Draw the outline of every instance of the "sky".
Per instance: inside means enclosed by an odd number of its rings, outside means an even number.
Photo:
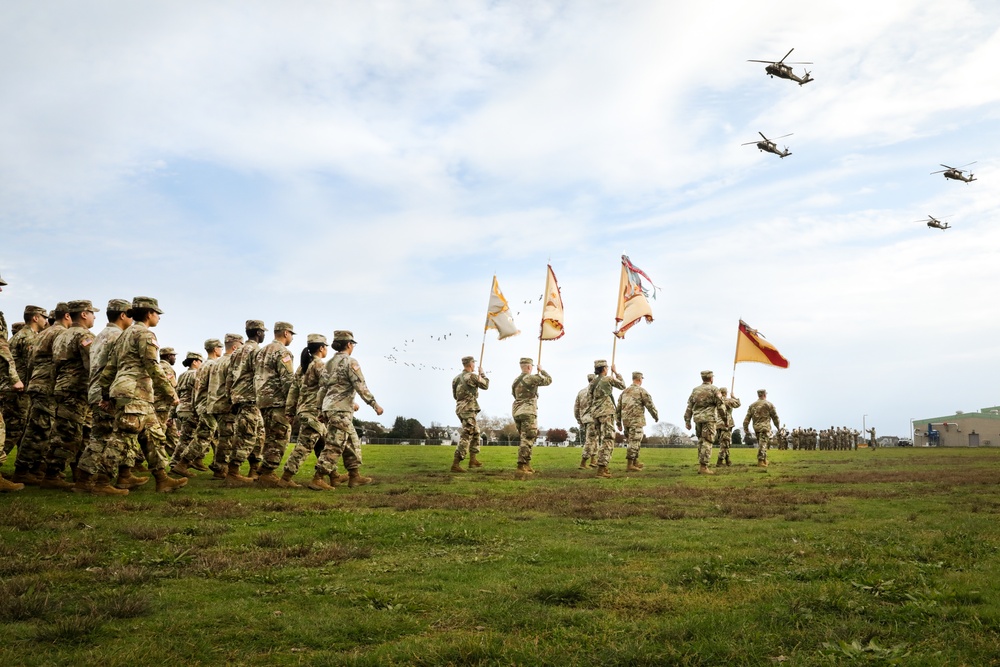
[[[735,419],[764,387],[787,427],[874,426],[879,435],[908,436],[911,420],[1000,404],[991,371],[1000,363],[999,318],[988,294],[1000,281],[1000,156],[1000,82],[1000,4],[984,1],[698,3],[630,2],[46,2],[0,4],[0,273],[8,283],[0,298],[9,323],[28,305],[153,295],[165,312],[156,331],[161,345],[200,352],[204,339],[242,330],[245,319],[290,320],[299,335],[290,347],[298,354],[308,333],[355,332],[357,358],[390,426],[397,416],[456,425],[450,382],[465,354],[481,355],[493,384],[479,399],[486,415],[509,415],[519,356],[536,357],[546,265],[557,275],[565,304],[565,337],[542,345],[541,364],[555,380],[538,393],[541,428],[573,427],[573,402],[596,358],[610,360],[622,253],[655,282],[654,323],[634,326],[614,352],[621,373],[641,370],[663,421],[681,425],[687,398],[705,368],[744,401]],[[760,331],[791,363],[786,369],[733,361],[739,319]],[[499,342],[482,328],[494,273],[523,334]],[[761,59],[778,59],[794,46],[790,61],[805,61],[815,80],[805,86],[766,76]],[[793,153],[784,160],[746,145],[762,131]],[[973,162],[974,183],[949,182],[931,171]],[[946,232],[925,227],[928,214],[952,223]],[[358,418],[376,418],[366,405]]]

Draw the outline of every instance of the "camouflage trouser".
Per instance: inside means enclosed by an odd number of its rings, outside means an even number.
[[[199,416],[185,417],[182,423],[182,443],[186,442],[179,459],[175,453],[175,459],[190,462],[198,462],[204,459],[216,438],[219,428],[216,416],[207,413]]]
[[[228,464],[232,460],[234,445],[236,416],[228,412],[226,413],[213,415],[217,420],[217,438],[215,455],[211,467],[216,470],[226,468]]]
[[[731,463],[730,454],[730,446],[732,441],[731,428],[727,426],[716,424],[716,433],[715,444],[719,447],[717,463]]]
[[[121,465],[131,465],[142,461],[142,452],[137,448],[129,450],[127,444],[120,442],[108,444],[113,439],[121,439],[114,429],[115,421],[114,415],[100,408],[98,403],[91,404],[91,420],[92,424],[89,438],[80,457],[79,464],[83,465],[85,458],[88,463],[83,469],[94,474],[101,471],[113,478],[117,474],[117,470],[103,470],[98,457],[106,446],[110,446],[116,450],[124,452]]]
[[[581,424],[580,428],[581,432],[581,440],[583,444],[582,458],[588,458],[595,457],[597,452],[597,441],[596,437],[597,433],[592,422]]]
[[[293,474],[297,473],[303,461],[315,450],[316,446],[327,434],[326,426],[320,422],[315,415],[299,413],[298,417],[299,429],[296,445],[287,459],[284,470]],[[322,456],[322,452],[317,458],[316,473],[325,474],[332,471],[320,469],[319,460]],[[336,461],[334,461],[332,472],[336,472]]]
[[[193,442],[195,433],[198,423],[198,417],[193,413],[185,412],[177,414],[174,420],[180,434],[177,447],[173,453],[172,457],[172,461],[189,460],[187,457],[187,451]],[[196,459],[189,459],[193,461]]]
[[[155,414],[164,431],[166,439],[165,448],[168,454],[173,455],[180,441],[180,434],[177,428],[176,423],[170,416],[170,411],[158,409]]]
[[[264,462],[262,467],[270,471],[277,469],[281,464],[282,459],[288,447],[290,435],[290,422],[284,407],[260,408],[264,430],[262,457]]]
[[[713,444],[716,434],[716,426],[715,422],[696,422],[695,425],[696,436],[698,437],[698,460],[700,466],[709,466],[711,457]]]
[[[598,466],[609,466],[613,455],[615,444],[615,418],[613,414],[601,417],[594,417],[590,427],[594,432],[594,436],[596,444],[596,453]]]
[[[529,464],[532,457],[533,447],[538,434],[537,421],[537,415],[522,415],[514,417],[519,435],[518,464]]]
[[[92,421],[90,406],[84,396],[56,395],[57,404],[55,421],[51,439],[51,445],[46,457],[47,465],[63,469],[67,463],[75,463],[89,441]]]
[[[30,410],[30,398],[28,393],[10,391],[5,393],[0,403],[0,409],[6,424],[6,442],[0,448],[1,456],[8,454],[18,445],[23,435]]]
[[[353,412],[343,411],[324,411],[328,433],[325,446],[316,464],[316,471],[321,472],[329,472],[336,469],[336,461],[343,455],[345,467],[349,471],[358,469],[362,465],[361,444],[353,423]]]
[[[31,406],[23,437],[19,445],[16,461],[18,467],[25,466],[29,468],[43,463],[49,447],[50,438],[55,418],[55,400],[53,396],[35,393],[31,397]]]
[[[635,426],[625,425],[625,438],[627,445],[627,451],[626,456],[627,460],[637,460],[640,452],[641,442],[644,436],[644,430],[642,426]]]
[[[6,425],[3,413],[3,406],[0,404],[0,465],[3,465],[6,461],[7,457],[7,453],[5,449],[6,439]]]
[[[166,436],[151,403],[139,400],[117,399],[115,409],[114,436],[102,442],[91,440],[93,447],[89,446],[80,461],[79,468],[94,475],[103,472],[110,475],[117,474],[118,466],[132,463],[128,459],[132,452],[139,450],[139,435],[144,434],[146,442],[145,452],[149,469],[155,471],[165,469],[168,464],[168,460],[165,449]]]
[[[758,443],[757,458],[759,462],[766,462],[770,437],[770,429],[764,429],[758,430],[754,426],[754,430]]]
[[[455,455],[460,461],[465,459],[468,453],[475,455],[479,454],[480,450],[480,431],[475,415],[470,416],[460,417],[459,416],[462,428],[460,440],[455,451]]]
[[[229,460],[230,464],[241,464],[249,458],[257,460],[263,447],[264,429],[263,419],[259,410],[255,404],[244,403],[239,406],[234,426],[233,443]],[[257,456],[253,456],[256,452]]]

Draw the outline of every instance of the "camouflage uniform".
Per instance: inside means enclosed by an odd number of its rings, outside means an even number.
[[[54,395],[54,363],[52,354],[53,344],[57,336],[67,329],[58,321],[40,334],[33,351],[30,367],[31,377],[26,388],[31,403],[29,415],[24,434],[20,443],[16,460],[17,469],[26,469],[40,467],[43,463],[49,447],[51,434],[55,419],[56,405]],[[65,312],[69,305],[62,303],[57,306],[58,312]]]
[[[780,421],[773,405],[765,399],[766,393],[758,390],[758,400],[751,404],[748,409],[743,424],[743,430],[747,432],[752,419],[755,435],[758,441],[758,450],[757,454],[758,462],[766,465],[771,423],[772,421],[776,429],[780,427]]]
[[[53,344],[54,370],[55,374],[54,393],[57,405],[51,444],[47,457],[47,466],[51,469],[62,471],[67,463],[74,465],[89,439],[91,426],[91,408],[88,400],[90,364],[90,348],[96,338],[88,328],[75,323],[57,337]],[[71,312],[80,313],[81,302],[70,302]],[[87,300],[86,308],[96,311]]]
[[[238,350],[234,352],[228,365],[226,382],[232,407],[236,417],[234,425],[233,445],[229,461],[230,465],[240,465],[250,458],[252,464],[257,460],[263,448],[264,434],[264,424],[257,402],[257,398],[254,378],[257,358],[260,347],[256,340],[250,339]],[[263,329],[263,323],[258,327],[246,327]]]
[[[294,374],[291,352],[281,342],[274,340],[258,352],[255,368],[255,379],[256,403],[261,413],[264,430],[262,475],[271,472],[279,467],[289,444],[291,420],[286,412],[286,402]],[[286,322],[276,322],[274,330],[276,334],[287,331],[294,335],[293,326]]]
[[[179,431],[173,417],[174,407],[172,397],[156,391],[154,404],[156,416],[166,436],[165,448],[168,454],[173,455],[178,445],[180,438]],[[161,348],[159,364],[164,374],[176,393],[177,381],[177,376],[173,367],[164,357],[175,353],[172,347]]]
[[[0,449],[0,459],[19,444],[24,432],[30,409],[30,395],[25,391],[14,391],[10,388],[1,392],[3,396],[3,415],[6,420],[6,445]],[[10,354],[13,358],[15,368],[20,379],[25,382],[30,379],[30,362],[34,346],[40,334],[27,325],[12,337],[9,343]],[[29,306],[26,310],[36,309],[38,313],[44,315],[45,311],[40,308]],[[0,377],[0,386],[5,381]]]
[[[238,350],[227,353],[213,363],[202,367],[207,373],[205,380],[207,386],[204,411],[199,420],[199,426],[196,434],[199,450],[205,451],[213,436],[211,431],[214,427],[217,439],[216,451],[212,467],[218,474],[226,469],[233,457],[236,418],[228,389],[231,366]],[[227,334],[227,342],[238,338],[241,342],[243,337],[236,334]]]
[[[22,381],[18,373],[16,365],[5,336],[0,336],[0,393],[13,393],[15,385]],[[6,457],[6,428],[3,407],[0,407],[0,464]]]
[[[588,385],[578,392],[574,405],[574,416],[578,423],[582,448],[582,461],[596,456],[596,440],[594,436],[593,419],[590,410],[590,385],[595,376],[591,373],[588,377]],[[584,467],[583,462],[580,467]]]
[[[100,376],[106,366],[110,355],[124,330],[109,322],[97,335],[90,347],[90,370],[88,386],[88,403],[90,404],[92,421],[90,439],[82,456],[87,456],[89,452],[101,452],[107,441],[118,437],[114,428],[115,422],[113,408],[105,409],[100,407],[102,396],[99,382]],[[126,313],[132,302],[119,299],[111,299],[108,304],[108,310]],[[137,449],[127,451],[123,458],[123,464],[130,465],[141,462],[143,458],[141,450]],[[125,445],[120,440],[112,446],[121,451]],[[102,470],[110,478],[117,474],[117,470],[110,471]],[[100,468],[100,462],[92,461],[90,468]]]
[[[539,386],[549,386],[552,382],[552,377],[545,371],[538,368],[538,374],[522,373],[514,381],[512,385],[512,393],[514,400],[512,406],[512,414],[519,432],[518,465],[530,466],[533,447],[538,434],[537,419],[537,391]],[[529,364],[533,361],[528,358],[521,358],[521,364]]]
[[[733,409],[740,407],[741,403],[739,399],[734,397],[729,398],[727,389],[723,387],[720,391],[722,400],[717,408],[716,427],[716,435],[714,443],[718,448],[717,460],[716,465],[731,465],[730,452],[730,447],[732,443],[732,430],[734,426],[732,415]]]
[[[690,430],[692,419],[695,425],[695,432],[698,439],[698,456],[699,466],[707,468],[710,463],[713,444],[715,439],[718,408],[722,402],[722,395],[720,389],[712,384],[712,379],[715,375],[710,371],[703,371],[701,375],[703,383],[693,389],[689,397],[684,417],[686,427]]]
[[[619,398],[617,413],[617,418],[619,425],[624,427],[627,450],[626,457],[628,461],[634,462],[638,460],[646,423],[645,412],[648,410],[654,421],[658,421],[658,414],[651,397],[647,390],[636,384],[632,384],[623,391]],[[633,373],[633,379],[642,379],[642,373]]]
[[[377,402],[367,386],[358,362],[345,352],[337,352],[326,365],[320,383],[318,399],[322,407],[329,433],[324,450],[317,465],[317,471],[331,459],[335,460],[343,454],[345,466],[349,471],[357,471],[362,464],[361,443],[353,424],[354,402],[355,394],[359,395],[365,403],[375,408]],[[351,332],[335,332],[335,341],[338,334]]]
[[[179,456],[186,460],[186,453],[193,440],[193,436],[198,423],[198,418],[195,412],[193,396],[197,374],[198,370],[188,367],[177,379],[176,389],[179,400],[175,410],[176,418],[180,424],[179,429],[180,435],[177,448],[175,452],[175,457]]]
[[[313,359],[303,373],[301,366],[297,372],[286,401],[286,413],[298,417],[299,433],[295,447],[288,457],[284,470],[294,475],[299,470],[301,463],[327,436],[327,426],[320,421],[321,405],[319,401],[320,384],[324,374],[324,365],[318,357]],[[327,448],[332,451],[333,447],[326,447],[324,442],[324,448],[317,457],[315,472],[326,475],[337,473],[337,458],[327,454]]]
[[[616,407],[612,388],[626,389],[621,375],[616,372],[612,375],[602,375],[597,372],[597,367],[606,366],[601,359],[595,365],[595,378],[590,387],[589,399],[591,416],[593,420],[592,424],[598,449],[597,454],[598,468],[607,468],[612,457],[615,444],[615,433],[614,424],[616,417]]]
[[[453,397],[456,401],[456,415],[460,421],[462,429],[460,440],[455,451],[455,461],[463,461],[466,457],[467,453],[471,453],[474,457],[480,453],[480,431],[477,421],[477,415],[481,411],[478,401],[478,393],[480,389],[489,390],[489,379],[480,374],[464,370],[452,380]]]

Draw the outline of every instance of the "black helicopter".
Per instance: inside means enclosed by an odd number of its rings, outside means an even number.
[[[763,141],[755,141],[747,142],[740,145],[748,145],[755,144],[760,151],[773,153],[781,158],[791,155],[791,153],[786,145],[783,151],[777,148],[775,142],[769,139],[763,134],[763,133],[758,132],[763,139]],[[793,132],[777,138],[780,139],[788,136],[792,136]]]
[[[968,177],[964,176],[965,169],[952,167],[944,164],[939,165],[946,168],[945,169],[931,172],[931,174],[943,173],[943,176],[947,179],[957,180],[969,183],[977,179],[975,178],[973,173],[969,173]],[[975,161],[961,166],[964,167],[977,163]]]
[[[776,62],[764,60],[748,60],[748,62],[755,62],[768,63],[764,71],[770,76],[788,79],[797,82],[800,86],[813,81],[811,74],[807,69],[802,77],[797,76],[790,65],[801,64],[813,64],[810,62],[797,62],[785,63],[784,61],[791,53],[794,49],[794,46],[782,59]]]
[[[946,222],[943,222],[930,215],[926,218],[926,223],[929,228],[934,228],[944,230],[951,228],[950,224]],[[925,222],[925,220],[919,220],[918,222]]]

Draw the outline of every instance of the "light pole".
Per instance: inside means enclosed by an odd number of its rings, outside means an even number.
[[[864,414],[863,417],[863,431],[867,433],[866,424],[866,422],[867,414]]]

